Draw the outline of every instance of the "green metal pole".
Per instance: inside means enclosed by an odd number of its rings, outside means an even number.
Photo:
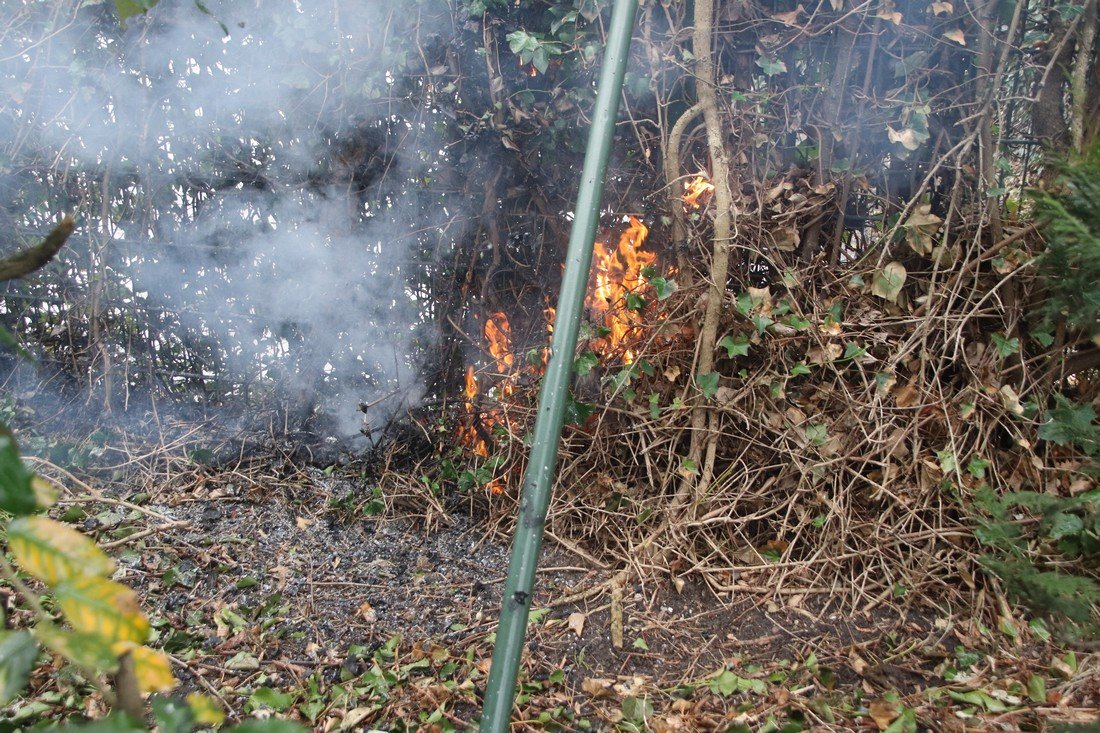
[[[480,726],[481,733],[504,733],[508,730],[551,489],[553,481],[580,322],[600,210],[600,204],[637,7],[639,0],[615,0],[575,211],[551,343],[551,355],[543,381],[531,453],[524,482],[518,519]]]

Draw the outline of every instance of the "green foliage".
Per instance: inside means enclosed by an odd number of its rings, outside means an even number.
[[[37,503],[31,484],[32,476],[20,459],[14,442],[10,436],[0,435],[0,510],[16,516],[24,516],[36,511]]]
[[[1075,445],[1088,456],[1096,456],[1100,449],[1100,427],[1094,424],[1097,416],[1091,404],[1076,405],[1061,395],[1055,395],[1056,406],[1047,413],[1047,420],[1039,429],[1039,437],[1061,446]]]
[[[1038,261],[1050,295],[1040,308],[1043,318],[1048,323],[1063,319],[1069,327],[1081,330],[1088,338],[1100,334],[1100,221],[1100,145],[1096,145],[1086,156],[1062,165],[1057,185],[1051,191],[1032,191],[1047,248]]]
[[[1014,492],[999,498],[986,486],[975,495],[975,504],[988,515],[979,521],[976,538],[996,553],[981,557],[981,564],[1001,578],[1011,596],[1038,612],[1067,618],[1090,630],[1095,604],[1100,603],[1100,584],[1087,575],[1073,575],[1063,569],[1071,564],[1059,563],[1058,569],[1047,570],[1036,564],[1034,553],[1061,555],[1063,559],[1083,559],[1087,565],[1095,566],[1095,558],[1100,555],[1100,491],[1094,490],[1076,497],[1063,497],[1033,492]],[[1021,509],[1038,515],[1038,524],[1021,524],[1014,516]]]

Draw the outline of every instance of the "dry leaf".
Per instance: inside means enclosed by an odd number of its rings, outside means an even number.
[[[948,2],[937,2],[939,1],[931,3],[930,8],[931,12],[935,15],[948,15],[952,13],[954,9],[952,3]]]
[[[678,378],[681,373],[681,368],[675,365],[671,365],[664,370],[664,375],[668,381],[673,382]]]
[[[899,712],[895,703],[884,701],[875,701],[870,704],[869,708],[870,716],[874,721],[880,730],[885,730],[893,720],[898,717]]]
[[[896,406],[904,408],[912,406],[918,402],[919,398],[919,391],[913,382],[909,382],[894,392]]]
[[[593,698],[598,698],[610,695],[613,680],[602,678],[585,678],[581,684],[581,690]]]
[[[299,530],[304,530],[312,525],[313,521],[302,517],[296,517],[296,524]]]
[[[373,624],[377,622],[378,618],[377,613],[373,608],[369,602],[363,602],[360,606],[358,610],[360,614],[367,623]]]
[[[876,17],[889,21],[897,25],[901,24],[903,17],[901,13],[897,11],[888,11],[884,10],[878,13]]]
[[[965,47],[967,44],[965,36],[961,29],[955,29],[945,32],[942,36],[957,43]]]
[[[567,620],[567,627],[571,630],[579,637],[583,635],[586,618],[585,614],[581,612],[575,612],[570,614]]]
[[[1024,414],[1025,410],[1020,402],[1019,397],[1013,388],[1009,385],[1003,385],[999,391],[1006,408],[1015,415],[1020,416]]]
[[[787,25],[795,25],[798,18],[804,11],[804,8],[800,3],[795,9],[789,12],[776,14],[771,16],[771,18]]]
[[[920,146],[921,142],[915,130],[909,128],[899,131],[895,130],[888,126],[888,139],[893,143],[899,143],[908,150],[913,151],[917,150]]]

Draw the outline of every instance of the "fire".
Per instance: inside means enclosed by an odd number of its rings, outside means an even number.
[[[508,375],[514,362],[514,356],[512,352],[511,335],[511,330],[508,318],[503,312],[494,312],[487,320],[484,327],[484,335],[488,344],[488,348],[495,361],[498,373]]]
[[[607,241],[596,241],[594,248],[594,269],[585,303],[589,315],[602,330],[586,346],[607,362],[634,363],[636,348],[651,331],[647,327],[663,316],[647,302],[650,297],[645,269],[656,264],[657,256],[644,247],[649,230],[638,218],[631,216],[614,246]],[[479,385],[479,376],[473,364],[466,369],[464,395],[465,417],[457,433],[458,441],[477,458],[488,459],[494,454],[493,437],[496,431],[525,421],[527,416],[515,411],[534,406],[535,390],[525,385],[534,385],[545,372],[550,352],[549,345],[541,349],[541,356],[517,360],[511,323],[503,311],[489,313],[481,330],[491,363],[481,370],[482,379],[492,380]],[[515,467],[498,472],[485,486],[492,494],[502,493]],[[551,337],[554,332],[555,310],[548,302],[544,311],[546,332]]]
[[[704,205],[714,192],[714,185],[702,175],[698,175],[692,181],[684,183],[685,191],[682,199],[687,206],[694,209]]]
[[[470,448],[475,455],[484,458],[488,458],[488,447],[486,442],[479,432],[479,422],[475,403],[479,393],[477,379],[474,367],[471,365],[466,368],[464,393],[466,398],[465,407],[467,415],[466,420],[467,424],[459,428],[458,435],[460,443]]]
[[[593,344],[595,352],[604,357],[620,355],[627,364],[633,362],[633,353],[629,347],[641,334],[642,317],[637,308],[632,308],[628,296],[638,294],[644,284],[642,270],[656,262],[656,255],[642,248],[648,235],[648,227],[631,215],[628,227],[621,233],[617,248],[611,248],[605,242],[597,241],[594,248],[595,271],[594,283],[586,300],[586,306],[608,331],[607,336]]]

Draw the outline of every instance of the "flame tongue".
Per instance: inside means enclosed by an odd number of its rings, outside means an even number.
[[[704,176],[698,175],[691,181],[684,184],[685,192],[682,198],[687,208],[695,209],[705,204],[712,194],[714,190],[714,185],[707,180]]]
[[[644,283],[641,271],[656,262],[656,254],[642,250],[649,229],[639,220],[631,215],[628,226],[620,235],[618,246],[612,250],[605,242],[597,241],[594,247],[595,272],[594,284],[585,304],[608,331],[607,335],[593,343],[593,350],[602,357],[621,356],[626,363],[633,362],[633,352],[628,346],[640,337],[642,320],[639,311],[630,307],[629,296],[638,292]]]

